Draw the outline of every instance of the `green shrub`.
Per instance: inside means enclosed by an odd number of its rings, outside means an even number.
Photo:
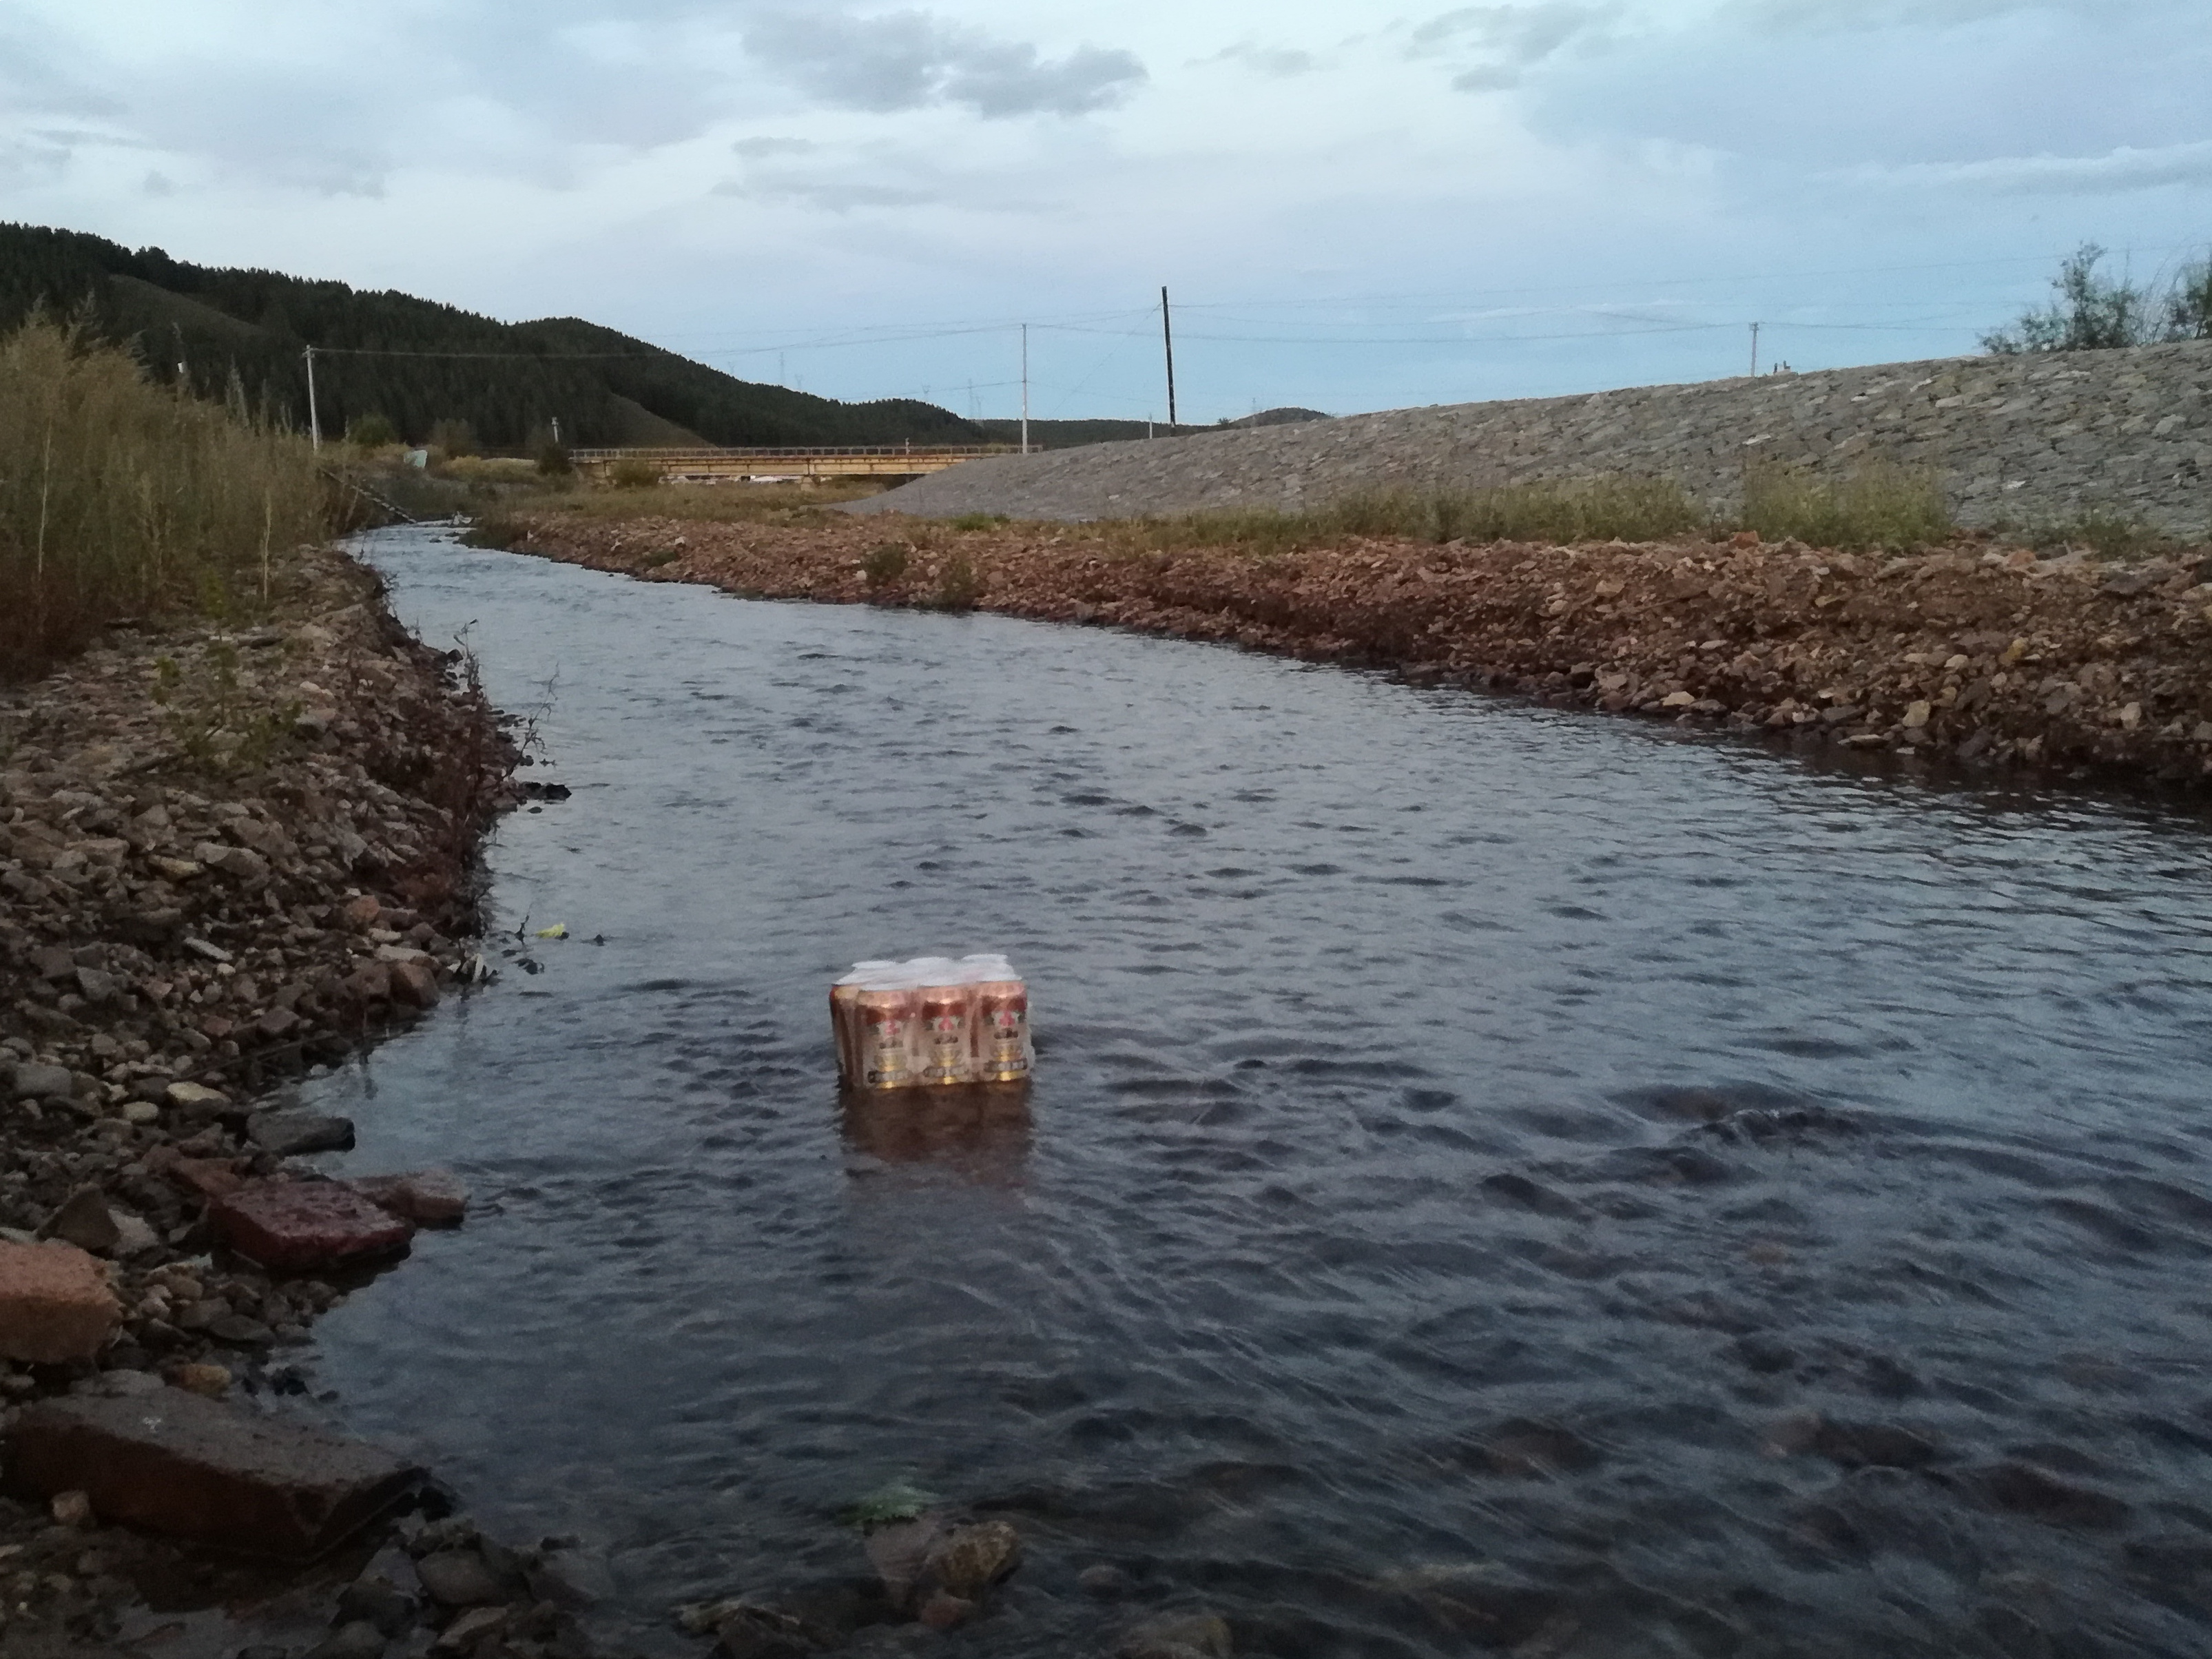
[[[872,549],[862,559],[860,568],[866,584],[872,589],[902,579],[908,568],[908,550],[903,544],[894,543],[884,543]]]
[[[152,385],[131,356],[41,316],[0,342],[0,675],[21,675],[82,644],[111,619],[195,608],[224,616],[265,604],[273,581],[299,547],[328,535],[331,500],[306,441],[256,424],[235,380],[227,406],[202,402]]]
[[[653,463],[635,457],[616,461],[609,470],[609,483],[617,489],[649,489],[659,485],[662,480],[661,468]]]
[[[465,420],[441,419],[433,423],[428,434],[428,447],[448,457],[457,458],[472,456],[479,453],[479,447],[471,426]]]
[[[501,550],[510,550],[523,539],[527,532],[520,523],[497,512],[485,512],[477,515],[459,539],[464,545]]]
[[[381,414],[371,413],[356,417],[349,426],[346,435],[348,442],[361,448],[377,448],[397,445],[400,441],[400,435],[392,422]]]
[[[161,720],[189,761],[208,771],[254,770],[266,765],[292,735],[302,706],[296,698],[273,708],[241,692],[237,647],[227,640],[218,640],[187,670],[171,656],[157,658],[151,700],[162,709]]]
[[[1768,540],[1796,539],[1813,546],[1849,550],[1875,548],[1903,549],[1948,540],[1955,526],[1944,501],[1939,478],[1933,471],[1875,461],[1840,479],[1825,477],[1789,463],[1767,463],[1746,468],[1741,524]]]
[[[536,459],[537,471],[543,477],[564,478],[573,475],[574,468],[568,447],[555,441],[549,441],[538,447]]]
[[[966,611],[974,609],[986,586],[981,574],[964,555],[957,553],[949,556],[940,570],[935,601],[937,608],[951,611]]]
[[[957,515],[947,521],[952,529],[968,532],[981,532],[1000,526],[1011,521],[1006,515],[981,512],[975,512]]]

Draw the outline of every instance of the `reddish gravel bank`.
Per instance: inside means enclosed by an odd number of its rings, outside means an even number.
[[[974,532],[892,517],[820,528],[653,520],[586,524],[545,514],[507,526],[514,550],[652,580],[706,583],[749,595],[923,606],[941,603],[949,574],[973,573],[979,608],[1046,620],[1104,623],[1316,659],[1398,667],[1416,679],[1475,684],[1612,711],[1787,735],[1793,742],[1948,757],[1973,766],[2105,767],[2140,776],[2202,781],[2212,770],[2212,560],[2171,558],[2123,568],[2072,555],[2051,559],[1972,539],[1911,556],[1853,556],[1751,539],[1570,547],[1370,541],[1266,557],[1234,548],[1138,552],[1115,527],[1012,526]],[[862,562],[888,543],[907,554],[902,576],[871,585]]]

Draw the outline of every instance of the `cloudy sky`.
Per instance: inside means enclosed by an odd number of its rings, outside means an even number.
[[[845,398],[923,394],[966,414],[1017,410],[1020,321],[1030,322],[1034,413],[1164,417],[1156,302],[1172,289],[1182,418],[1205,421],[1290,402],[1338,411],[1719,377],[1745,371],[1756,319],[1765,356],[1802,368],[1961,354],[2043,292],[2058,257],[2088,239],[2146,277],[2212,246],[2212,44],[2203,0],[1552,0],[1465,6],[1272,0],[928,0],[884,5],[860,0],[439,0],[11,1],[0,14],[0,218],[70,226],[208,264],[255,264],[422,294],[507,319],[569,313],[610,324],[744,375]]]

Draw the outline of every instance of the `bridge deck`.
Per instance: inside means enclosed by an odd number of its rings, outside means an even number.
[[[975,458],[1020,453],[1016,446],[916,446],[823,447],[684,448],[677,447],[580,449],[571,453],[571,462],[591,476],[602,476],[620,462],[640,462],[657,468],[665,481],[697,481],[760,477],[891,477],[939,471]]]

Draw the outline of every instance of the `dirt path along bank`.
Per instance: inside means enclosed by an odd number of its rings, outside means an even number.
[[[1770,734],[1790,743],[1947,759],[1977,768],[2099,768],[2135,778],[2202,784],[2212,776],[2212,560],[2194,555],[2116,567],[2075,553],[2053,559],[1968,536],[1948,546],[1896,557],[1838,553],[1755,538],[1568,546],[1368,540],[1267,557],[1232,547],[1145,552],[1116,526],[1013,526],[973,531],[896,517],[822,527],[654,520],[588,523],[544,513],[508,520],[501,536],[516,550],[652,580],[698,582],[761,597],[916,606],[963,605],[1043,620],[1110,624],[1323,660],[1399,668],[1415,679],[1515,691],[1551,702]]]

